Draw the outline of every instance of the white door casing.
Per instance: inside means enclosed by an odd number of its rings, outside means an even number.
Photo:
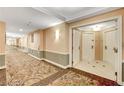
[[[77,30],[73,30],[73,65],[75,65],[80,62],[80,40],[81,32]]]

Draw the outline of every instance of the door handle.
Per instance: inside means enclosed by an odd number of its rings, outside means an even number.
[[[91,48],[92,49],[95,47],[92,45]]]
[[[114,53],[118,53],[118,48],[113,48]]]
[[[79,45],[79,49],[80,51],[80,47]]]
[[[107,46],[105,44],[105,50],[107,50]]]

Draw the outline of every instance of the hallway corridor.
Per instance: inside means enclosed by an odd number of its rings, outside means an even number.
[[[1,37],[0,46],[0,85],[3,86],[5,85],[10,86],[110,86],[114,86],[123,85],[124,77],[123,73],[124,71],[123,59],[124,55],[123,50],[122,35],[122,16],[124,16],[124,8],[107,8],[75,7],[71,8],[67,7],[38,7],[40,8],[32,7],[14,7],[12,8],[0,8],[0,39]],[[90,62],[97,62],[92,64],[82,64],[75,65],[79,62],[85,62],[83,61]],[[107,64],[102,64],[102,62],[110,62],[113,67],[112,68]],[[88,12],[87,10],[93,11],[88,13],[89,18],[83,18],[87,15],[83,14]],[[97,10],[100,14],[94,15]],[[104,14],[102,14],[104,10]],[[54,12],[56,13],[54,16]]]

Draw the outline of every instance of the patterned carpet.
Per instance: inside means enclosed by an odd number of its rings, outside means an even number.
[[[7,71],[7,85],[16,86],[22,86],[27,85],[25,86],[31,85],[37,82],[38,82],[43,79],[57,72],[61,69],[52,65],[47,63],[48,62],[40,61],[22,52],[16,50],[16,49],[17,48],[13,49],[10,47],[8,47],[7,50],[6,55],[7,53],[6,57]]]
[[[5,86],[6,84],[6,70],[5,69],[1,69],[0,72],[0,86]]]
[[[48,85],[53,86],[95,86],[99,85],[99,82],[96,80],[94,80],[85,76],[82,75],[72,71],[70,71],[61,77],[57,79],[50,84]]]
[[[52,75],[51,76],[44,79],[39,82],[38,82],[32,85],[35,86],[47,86],[45,85],[54,86],[118,86],[118,84],[114,81],[112,81],[108,79],[98,76],[97,76],[93,74],[89,73],[76,69],[72,68],[67,68],[69,69],[64,69]]]
[[[44,61],[40,61],[34,58],[23,52],[19,51],[18,50],[17,48],[9,47],[7,47],[6,54],[6,69],[0,70],[0,85],[18,86],[47,86],[45,85],[54,86],[108,86],[117,85],[117,83],[113,81],[109,80],[106,79],[89,73],[85,72],[72,68],[66,69],[62,69],[46,62]]]

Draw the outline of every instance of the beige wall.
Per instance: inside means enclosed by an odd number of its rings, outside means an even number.
[[[28,34],[28,35],[21,38],[21,46],[30,48],[35,50],[46,51],[60,53],[68,54],[69,50],[69,45],[68,47],[69,43],[68,45],[69,41],[69,36],[68,25],[67,23],[64,23],[60,24],[56,26],[52,27],[42,30],[37,30]],[[34,42],[31,42],[31,35],[34,34]],[[56,36],[59,32],[59,37],[57,40]],[[28,41],[25,40],[27,39]]]
[[[21,47],[27,47],[27,35],[26,35],[22,37],[21,36],[20,43]],[[17,40],[18,40],[18,39],[17,38]]]
[[[85,24],[90,22],[98,21],[98,20],[101,20],[106,18],[114,17],[114,16],[120,16],[121,15],[122,17],[124,17],[124,8],[123,8],[107,13],[104,14],[101,14],[102,15],[94,16],[95,17],[87,18],[87,19],[84,19],[76,22],[70,23],[70,28],[71,26],[77,26],[82,24]],[[122,43],[123,44],[123,59],[124,59],[124,36],[123,36],[123,42]],[[124,24],[123,24],[123,32],[122,33],[124,35]],[[124,18],[123,18],[123,22],[124,22]],[[97,54],[98,55],[98,54]],[[98,56],[97,57],[98,57]]]
[[[68,45],[69,41],[69,37],[68,24],[64,23],[58,25],[44,30],[44,35],[43,33],[44,37],[44,50],[47,51],[59,53],[63,53],[66,54],[67,53],[68,55],[69,49],[69,45],[68,47],[69,43]],[[57,35],[58,36],[59,35],[58,39],[56,36]]]
[[[0,53],[5,53],[5,23],[4,22],[0,22]]]
[[[103,35],[102,37],[102,32],[95,32],[95,59],[98,60],[103,60],[103,37],[102,39]]]
[[[39,30],[35,31],[31,33],[28,34],[28,48],[30,48],[36,50],[41,50],[42,52],[43,48],[43,31],[42,30]],[[31,41],[31,35],[34,34],[34,42]]]
[[[43,47],[44,39],[44,34],[43,36],[44,32],[45,31],[41,30],[39,31],[40,37],[40,43],[39,50],[42,51],[44,50],[44,45]]]

